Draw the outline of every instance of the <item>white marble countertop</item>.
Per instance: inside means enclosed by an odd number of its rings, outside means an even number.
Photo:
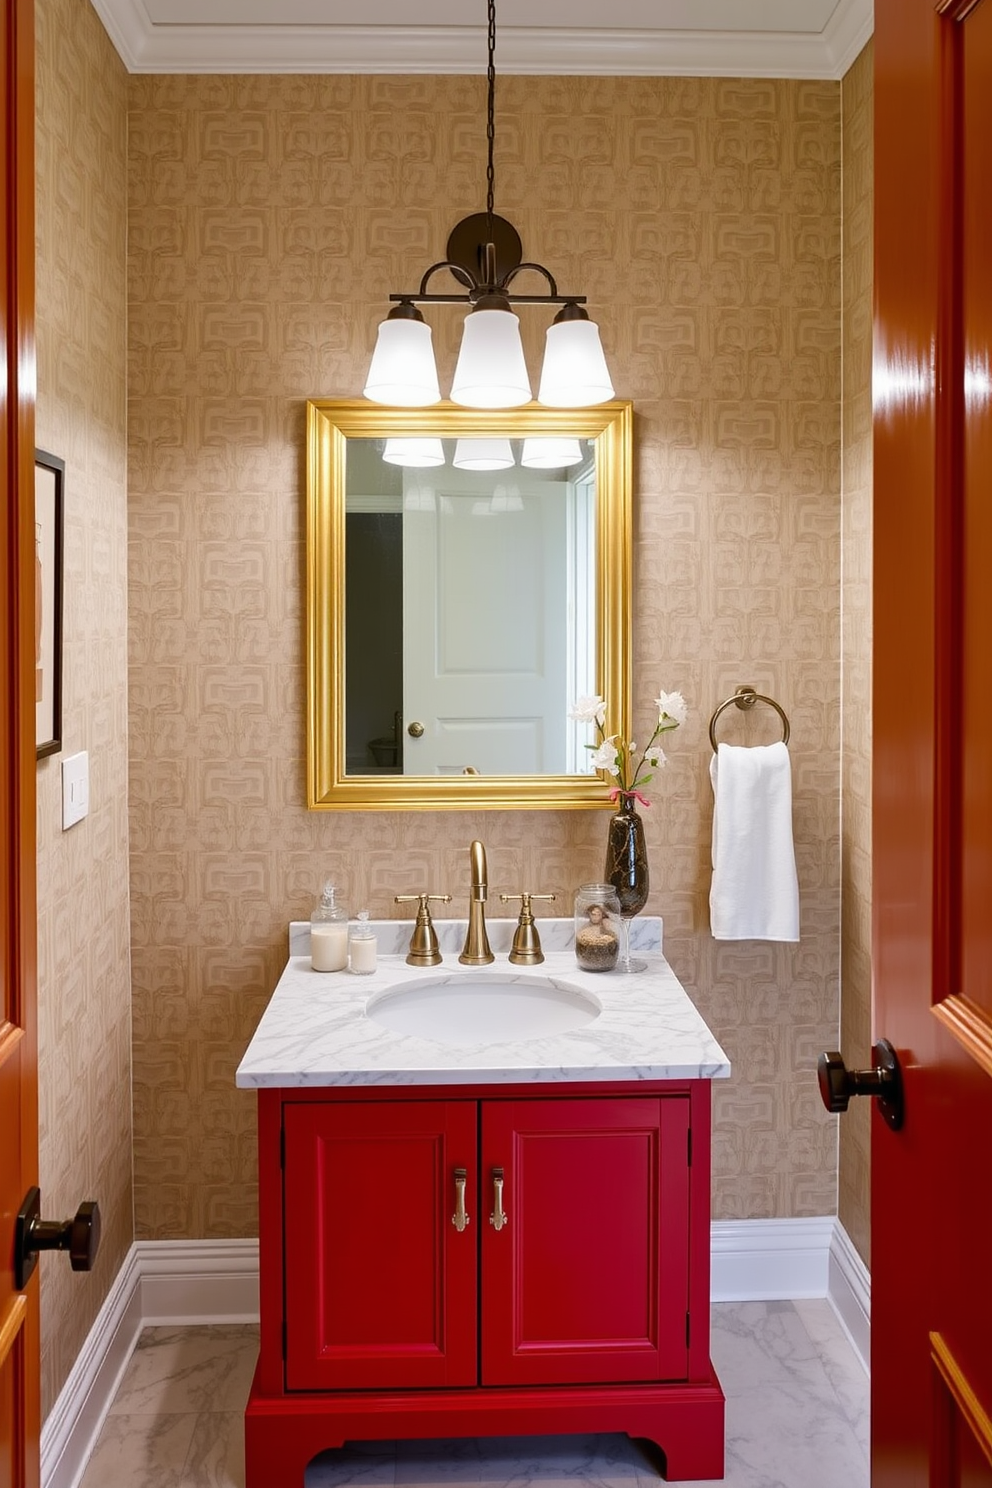
[[[376,973],[366,976],[312,971],[308,954],[292,954],[236,1074],[241,1088],[543,1083],[718,1078],[729,1076],[730,1063],[660,951],[638,951],[649,967],[641,974],[580,972],[570,950],[548,948],[573,926],[562,919],[557,934],[542,935],[546,959],[539,967],[515,967],[498,953],[515,922],[489,922],[490,939],[498,960],[488,967],[460,967],[456,950],[448,950],[443,964],[429,968],[407,966],[403,954],[380,954]],[[366,1014],[366,1004],[386,988],[458,980],[466,976],[548,982],[591,996],[603,1009],[591,1022],[567,1032],[474,1045],[455,1045],[391,1031]],[[464,922],[436,922],[443,951],[464,929]],[[294,926],[290,933],[290,948],[298,953],[308,926]],[[647,919],[637,939],[641,945],[652,938]],[[395,943],[385,924],[379,945]],[[655,919],[654,940],[657,945],[661,925]]]

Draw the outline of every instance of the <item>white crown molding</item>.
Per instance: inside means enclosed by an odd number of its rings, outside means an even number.
[[[140,0],[93,0],[94,6],[126,67],[133,73],[283,74],[288,73],[471,74],[484,72],[479,27],[152,25]],[[499,32],[499,73],[508,75],[717,76],[840,79],[873,30],[873,0],[840,0],[826,28],[820,33],[744,30],[729,32],[504,27]]]
[[[132,1246],[41,1433],[42,1488],[76,1488],[143,1326],[250,1322],[258,1319],[258,1241],[250,1239],[227,1241],[138,1241]],[[713,1301],[778,1300],[827,1296],[846,1328],[867,1369],[870,1279],[839,1221],[829,1216],[821,1218],[716,1222],[710,1227]]]

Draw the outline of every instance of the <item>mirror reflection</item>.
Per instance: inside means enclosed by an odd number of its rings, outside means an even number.
[[[589,765],[586,729],[567,718],[573,699],[597,692],[620,705],[629,693],[630,409],[626,403],[566,413],[537,408],[496,413],[459,409],[383,410],[361,403],[308,404],[308,793],[311,806],[602,805],[606,786]]]
[[[590,773],[584,731],[566,718],[572,699],[596,691],[596,485],[592,441],[482,440],[417,440],[351,439],[347,445],[345,510],[346,670],[346,769],[348,774],[513,775]]]

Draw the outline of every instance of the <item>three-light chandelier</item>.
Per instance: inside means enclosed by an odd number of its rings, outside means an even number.
[[[614,396],[597,325],[587,316],[585,296],[559,294],[554,276],[542,264],[524,261],[520,236],[510,222],[494,213],[495,68],[496,0],[488,0],[487,185],[486,211],[465,218],[453,227],[446,246],[446,258],[425,270],[418,292],[389,295],[395,306],[381,324],[363,395],[373,402],[408,407],[428,406],[441,401],[431,330],[417,306],[423,304],[466,304],[472,307],[465,321],[450,397],[453,403],[478,410],[518,407],[533,398],[514,304],[562,306],[548,329],[537,402],[554,408],[592,407]],[[547,280],[547,294],[519,294],[510,287],[523,271],[533,271]],[[427,290],[433,275],[446,269],[466,292],[434,294]]]

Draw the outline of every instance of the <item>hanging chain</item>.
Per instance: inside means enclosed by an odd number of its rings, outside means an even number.
[[[488,57],[487,80],[488,90],[487,113],[487,218],[488,240],[492,242],[493,232],[492,221],[494,209],[494,148],[495,126],[495,67],[496,15],[495,0],[488,0]]]

